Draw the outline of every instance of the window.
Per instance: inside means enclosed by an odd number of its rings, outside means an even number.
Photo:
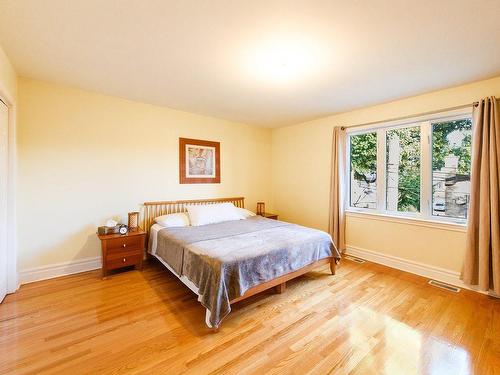
[[[373,209],[376,208],[377,174],[376,170],[377,164],[377,134],[373,132],[358,135],[354,135],[350,137],[350,193],[350,203],[352,207]]]
[[[365,130],[349,132],[348,140],[349,180],[349,206],[355,210],[414,217],[426,219],[455,221],[462,222],[466,219],[470,198],[470,182],[472,123],[470,111],[448,113],[418,118],[397,123],[393,122]]]

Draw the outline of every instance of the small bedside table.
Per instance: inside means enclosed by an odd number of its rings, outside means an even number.
[[[138,228],[139,229],[129,232],[124,235],[117,234],[99,235],[98,236],[101,241],[102,255],[102,277],[105,278],[110,270],[134,265],[136,269],[142,269],[143,258],[145,250],[145,246],[146,232]]]
[[[266,218],[277,220],[278,220],[278,214],[268,213],[266,212],[260,215]]]

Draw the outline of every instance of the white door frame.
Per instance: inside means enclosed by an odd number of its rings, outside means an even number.
[[[7,293],[13,293],[19,288],[17,261],[17,236],[16,213],[16,191],[17,169],[16,136],[16,103],[12,93],[9,93],[5,86],[0,81],[0,98],[8,107],[8,176],[7,199]]]

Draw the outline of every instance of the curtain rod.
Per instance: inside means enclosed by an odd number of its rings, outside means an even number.
[[[349,129],[359,127],[372,125],[379,124],[387,122],[398,121],[424,116],[431,115],[443,112],[462,109],[474,106],[474,107],[478,106],[479,102],[473,102],[473,103],[437,110],[416,114],[389,119],[376,121],[348,126],[341,126],[341,130]]]

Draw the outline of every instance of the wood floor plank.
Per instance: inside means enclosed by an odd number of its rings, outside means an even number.
[[[98,271],[79,274],[25,285],[17,293],[8,296],[0,306],[0,374],[149,374],[153,373],[186,374],[365,374],[369,373],[392,374],[500,374],[500,301],[471,291],[454,294],[428,285],[424,278],[367,262],[360,264],[344,260],[333,277],[327,266],[289,282],[283,295],[265,292],[233,305],[231,314],[223,321],[220,331],[214,335],[204,324],[205,312],[192,292],[162,266],[152,260],[142,270],[118,273],[102,281]]]

